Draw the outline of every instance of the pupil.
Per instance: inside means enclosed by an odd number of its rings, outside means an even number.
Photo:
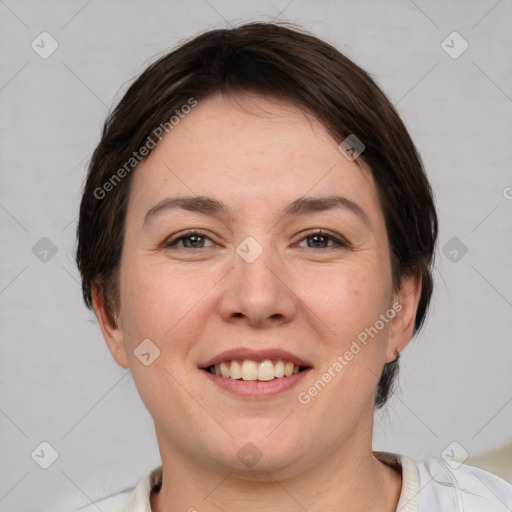
[[[191,235],[193,236],[187,237],[184,241],[186,246],[189,247],[197,247],[196,242],[202,238],[202,237],[195,235]]]
[[[322,240],[326,241],[326,237],[317,235],[311,237],[314,241]],[[319,245],[317,244],[312,244],[314,245],[310,245],[310,247],[319,247]],[[322,247],[326,246],[324,245],[326,244],[321,244]]]

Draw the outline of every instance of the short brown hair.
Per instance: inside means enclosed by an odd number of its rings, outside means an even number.
[[[212,30],[195,37],[150,65],[129,88],[105,122],[101,139],[92,156],[81,202],[77,233],[78,243],[76,259],[82,278],[83,297],[87,306],[92,308],[92,286],[95,281],[100,288],[110,311],[114,312],[119,306],[118,279],[127,205],[133,176],[126,164],[159,126],[163,126],[179,109],[193,98],[197,101],[217,93],[228,95],[250,92],[291,102],[320,120],[332,136],[341,142],[349,135],[355,135],[366,146],[359,158],[370,168],[376,184],[389,238],[393,285],[398,290],[405,274],[421,273],[422,289],[415,320],[414,334],[422,327],[433,289],[432,267],[438,227],[432,192],[420,158],[406,129],[391,103],[367,73],[329,44],[290,24],[250,23],[236,28]],[[385,365],[377,388],[376,407],[381,407],[389,398],[398,369],[398,359]]]

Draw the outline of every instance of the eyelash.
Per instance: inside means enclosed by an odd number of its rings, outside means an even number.
[[[321,236],[330,240],[334,243],[334,246],[326,247],[320,249],[332,249],[336,246],[348,248],[350,243],[336,237],[329,232],[319,229],[304,236],[300,241],[317,236]],[[210,240],[213,242],[213,240],[204,233],[200,231],[196,230],[190,230],[177,238],[173,240],[172,239],[164,242],[164,248],[168,248],[175,247],[177,243],[183,240],[196,236]],[[192,249],[194,248],[182,247],[180,249]],[[200,247],[195,250],[201,249],[205,249],[208,247]],[[313,247],[308,248],[308,249],[318,250]]]

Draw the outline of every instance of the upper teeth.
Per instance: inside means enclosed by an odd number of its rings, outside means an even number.
[[[235,360],[219,363],[208,370],[213,374],[227,378],[240,379],[247,381],[256,380],[265,381],[269,381],[275,378],[288,377],[299,372],[299,367],[292,362],[288,362],[280,360],[273,361],[267,360],[256,362],[252,360],[245,360],[241,361]]]

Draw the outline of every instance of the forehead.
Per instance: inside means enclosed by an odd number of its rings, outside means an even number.
[[[148,158],[137,167],[130,203],[150,207],[169,196],[200,195],[217,197],[229,206],[241,210],[261,205],[268,211],[282,207],[303,196],[325,196],[339,193],[362,205],[369,215],[380,215],[376,190],[370,170],[364,165],[349,160],[338,149],[339,142],[333,139],[321,122],[289,102],[252,95],[226,97],[220,94],[203,100],[162,138]]]

